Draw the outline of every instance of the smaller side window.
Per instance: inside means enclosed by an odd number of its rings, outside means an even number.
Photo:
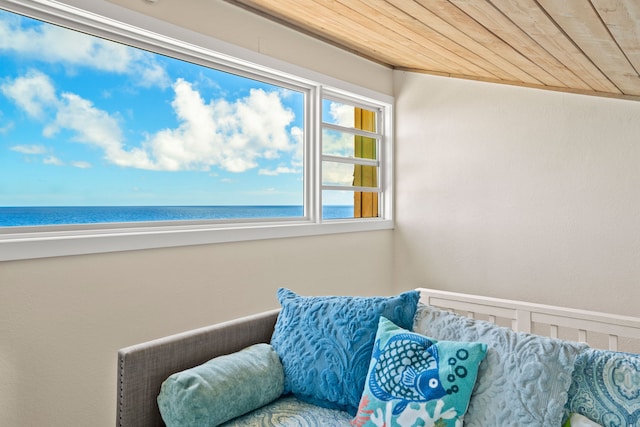
[[[322,197],[323,219],[370,218],[381,218],[382,187],[381,174],[382,161],[381,157],[382,131],[382,108],[360,105],[337,97],[325,96],[322,103]],[[344,206],[339,211],[338,206]]]

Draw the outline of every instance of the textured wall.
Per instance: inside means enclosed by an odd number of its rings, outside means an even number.
[[[396,72],[395,76],[397,111],[396,180],[395,282],[404,284],[413,283],[436,288],[639,316],[637,301],[640,296],[640,140],[640,103]]]

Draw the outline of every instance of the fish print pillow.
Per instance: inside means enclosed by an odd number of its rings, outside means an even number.
[[[438,341],[401,328],[382,316],[379,320],[379,324],[364,390],[356,417],[351,422],[352,426],[361,427],[412,427],[416,425],[439,427],[461,427],[475,383],[479,366],[486,354],[487,347],[484,343]]]

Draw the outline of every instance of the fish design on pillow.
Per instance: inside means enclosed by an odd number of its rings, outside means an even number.
[[[447,394],[439,379],[439,363],[437,349],[433,342],[426,338],[413,334],[398,334],[391,338],[381,350],[380,347],[380,339],[376,341],[373,351],[372,358],[375,364],[371,372],[368,385],[373,395],[382,401],[399,400],[393,411],[394,416],[400,413],[412,402],[425,402],[441,398]]]

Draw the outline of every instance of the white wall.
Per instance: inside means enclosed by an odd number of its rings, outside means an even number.
[[[591,97],[400,72],[396,72],[396,179],[395,282],[443,289],[639,316],[640,287],[640,102]]]
[[[391,293],[391,231],[228,244],[21,261],[0,264],[0,418],[1,426],[113,426],[115,421],[116,375],[116,355],[119,348],[170,334],[277,307],[275,292],[279,286],[288,287],[304,295],[336,294],[386,295]]]
[[[116,379],[116,355],[119,348],[155,338],[247,314],[278,307],[274,292],[282,285],[303,294],[336,294],[387,295],[391,293],[392,231],[374,232],[238,243],[19,261],[0,263],[0,422],[0,426],[93,426],[114,426],[115,419]],[[156,5],[139,0],[120,2],[227,41],[354,83],[365,83],[368,88],[389,94],[392,90],[392,74],[389,70],[295,33],[220,1],[201,0],[159,1]],[[79,5],[103,13],[113,10],[113,5],[97,0],[67,0],[69,4]],[[131,22],[146,20],[131,14]]]

